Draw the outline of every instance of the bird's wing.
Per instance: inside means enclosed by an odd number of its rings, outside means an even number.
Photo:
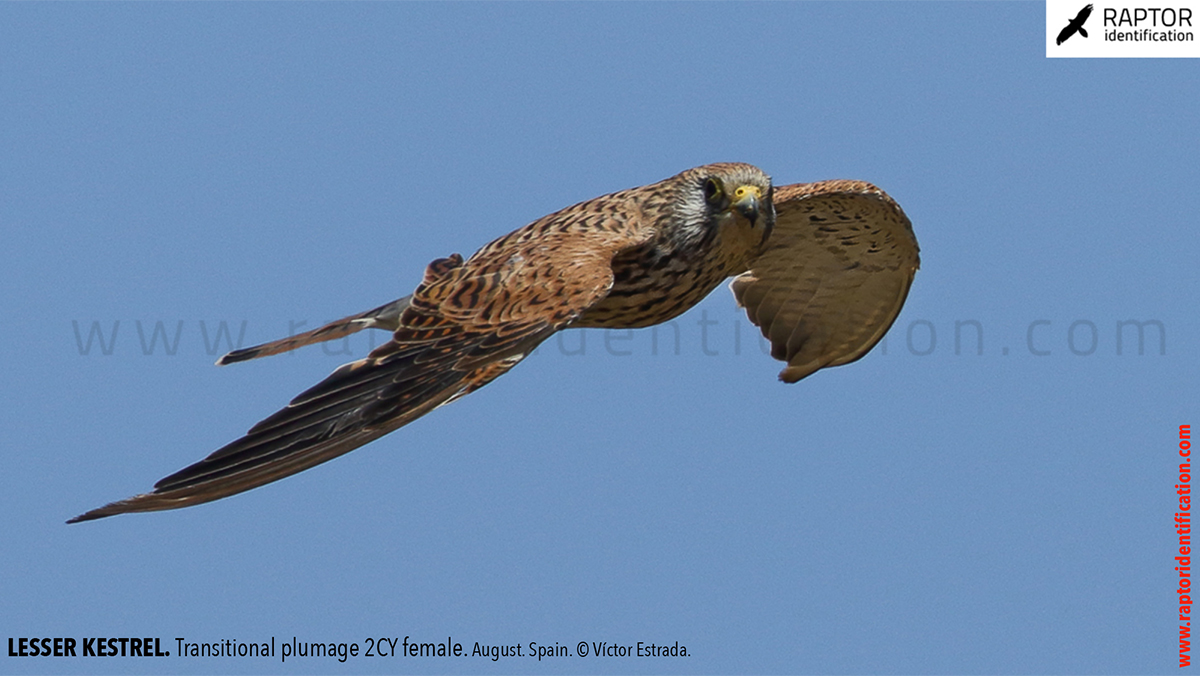
[[[749,271],[733,279],[730,286],[739,304],[772,344],[772,356],[789,364],[779,375],[782,381],[793,383],[823,367],[846,364],[862,357],[878,342],[899,314],[919,262],[918,247],[910,222],[898,205],[879,188],[865,182],[841,180],[783,186],[775,189],[776,224],[764,251],[753,261]]]
[[[565,326],[607,293],[612,283],[611,257],[627,243],[617,232],[602,232],[593,238],[558,232],[539,238],[517,237],[521,230],[509,236],[513,246],[493,245],[465,263],[458,255],[433,262],[413,296],[369,312],[317,329],[307,342],[344,335],[376,321],[396,323],[393,339],[373,351],[367,358],[344,365],[320,383],[296,397],[286,407],[252,427],[247,434],[196,463],[159,481],[152,492],[118,501],[76,517],[69,522],[85,521],[122,513],[173,509],[219,499],[289,476],[353,450],[489,382],[511,368],[543,340]],[[290,339],[275,344],[278,349],[252,354],[245,358],[291,349],[304,343]]]
[[[1088,4],[1078,13],[1073,23],[1080,25],[1084,23],[1093,11],[1093,4]]]
[[[1056,39],[1056,44],[1061,45],[1066,40],[1074,34],[1078,27],[1075,22],[1071,22],[1061,30]]]

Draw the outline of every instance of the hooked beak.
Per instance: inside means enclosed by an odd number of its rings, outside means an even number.
[[[759,188],[752,186],[741,186],[736,189],[731,207],[734,209],[750,222],[751,226],[755,225],[759,215],[762,196]]]

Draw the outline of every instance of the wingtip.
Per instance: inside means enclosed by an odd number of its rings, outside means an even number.
[[[152,507],[148,509],[144,504],[152,494],[140,494],[121,500],[115,501],[91,510],[70,519],[65,523],[72,524],[94,520],[131,512],[150,511],[157,508]],[[156,509],[163,509],[162,506]]]
[[[804,376],[797,376],[791,373],[789,369],[784,369],[779,373],[778,378],[779,381],[785,384],[793,384],[799,381]]]
[[[111,514],[98,513],[104,508],[94,509],[67,520],[65,524],[74,524],[103,518]]]
[[[812,374],[821,368],[821,366],[811,363],[799,365],[790,365],[779,372],[778,379],[785,384],[793,384],[803,379]]]

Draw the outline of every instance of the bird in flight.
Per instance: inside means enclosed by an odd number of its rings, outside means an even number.
[[[551,335],[566,328],[640,328],[667,321],[690,309],[729,276],[734,297],[770,342],[772,356],[787,363],[779,378],[791,384],[820,369],[861,359],[881,338],[899,314],[920,260],[910,221],[896,202],[878,188],[866,182],[841,180],[773,187],[768,175],[748,164],[723,163],[692,168],[663,181],[598,197],[550,214],[496,240],[466,259],[457,254],[432,261],[412,295],[304,333],[226,354],[217,363],[223,365],[275,354],[371,328],[392,331],[392,338],[364,358],[344,365],[237,439],[203,459],[157,482],[151,492],[114,502],[71,519],[68,524],[125,513],[174,509],[216,500],[276,481],[347,453],[481,387],[508,371]]]
[[[1089,36],[1083,26],[1093,10],[1093,4],[1088,4],[1061,30],[1056,39],[1056,44],[1060,45],[1077,32],[1085,38]]]

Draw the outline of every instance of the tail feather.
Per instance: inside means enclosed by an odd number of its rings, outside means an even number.
[[[398,328],[400,315],[411,303],[411,295],[365,312],[340,319],[307,332],[255,346],[232,351],[221,357],[215,364],[226,365],[290,351],[306,345],[342,338],[367,328],[373,328],[394,331]]]

